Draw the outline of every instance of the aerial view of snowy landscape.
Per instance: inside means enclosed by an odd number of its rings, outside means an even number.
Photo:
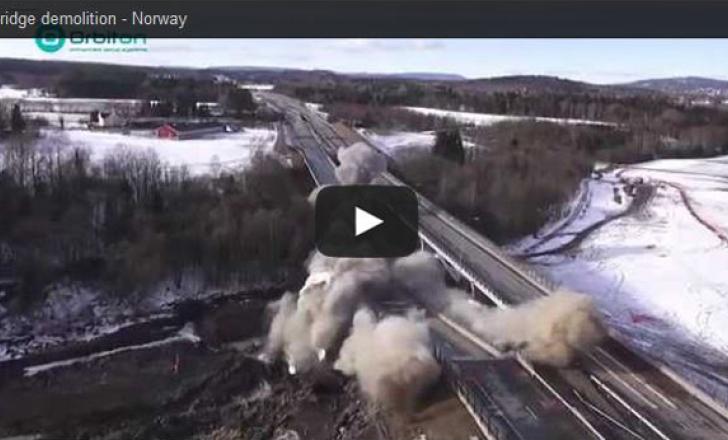
[[[710,54],[728,50],[725,40],[229,40],[156,41],[149,52],[93,54],[63,51],[52,56],[31,50],[32,41],[0,39],[0,439],[403,440],[728,439],[728,79]],[[381,207],[416,238],[416,251],[394,256],[376,253],[380,233],[390,244],[402,239],[388,218],[364,202],[328,207],[327,189],[381,190]],[[352,212],[337,224],[374,254],[325,253],[321,220],[325,211]],[[417,216],[407,217],[403,201],[385,201],[392,186],[410,193]],[[180,46],[193,57],[178,58]]]

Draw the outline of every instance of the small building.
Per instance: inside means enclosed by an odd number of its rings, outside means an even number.
[[[223,116],[223,110],[219,103],[215,102],[195,102],[195,111],[197,115],[204,116]]]
[[[209,134],[220,133],[224,132],[224,126],[218,123],[213,122],[209,123],[166,123],[155,130],[156,136],[159,138],[181,140],[198,138]]]
[[[90,113],[89,118],[90,119],[89,126],[92,128],[113,128],[122,127],[127,122],[120,115],[113,111],[107,112],[98,111],[94,111]]]

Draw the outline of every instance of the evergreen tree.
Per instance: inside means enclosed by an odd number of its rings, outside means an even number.
[[[227,94],[226,101],[226,106],[234,112],[238,116],[245,112],[255,111],[256,105],[249,90],[245,89],[234,89]]]
[[[458,164],[463,164],[465,160],[465,153],[460,133],[457,129],[437,131],[435,144],[433,148],[433,154],[443,157],[443,158]]]
[[[21,132],[25,129],[26,123],[24,119],[20,108],[18,104],[14,104],[11,115],[11,130],[16,133]]]

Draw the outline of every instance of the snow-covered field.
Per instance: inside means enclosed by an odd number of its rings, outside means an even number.
[[[12,88],[5,86],[0,86],[0,99],[21,99],[27,96],[27,91],[25,90]]]
[[[73,146],[83,146],[91,152],[92,161],[100,161],[120,147],[140,151],[152,150],[159,156],[160,160],[169,166],[187,166],[191,173],[197,175],[210,172],[217,168],[223,170],[236,168],[246,164],[256,151],[270,151],[275,143],[277,134],[275,130],[263,128],[246,128],[238,133],[222,133],[197,139],[183,140],[171,140],[109,132],[80,130],[52,131],[44,131],[48,142],[63,142]]]
[[[395,156],[413,150],[424,150],[429,151],[435,145],[436,139],[436,134],[432,131],[417,132],[399,131],[377,131],[366,129],[358,129],[357,131],[375,145],[382,151],[391,156]],[[478,147],[469,137],[463,136],[463,145],[465,149]]]
[[[90,116],[86,113],[69,113],[47,112],[27,112],[23,115],[29,119],[41,119],[47,121],[50,126],[56,127],[60,127],[61,123],[60,120],[63,119],[64,127],[69,129],[72,128],[87,128],[90,121]]]
[[[643,164],[625,174],[626,176],[639,175],[647,175],[652,178],[667,181],[684,190],[692,204],[702,217],[724,234],[728,234],[728,196],[726,188],[728,184],[728,157],[717,157],[719,158],[705,159],[659,160]]]
[[[239,88],[257,91],[269,91],[274,89],[275,85],[271,84],[240,84]]]
[[[12,87],[5,85],[0,85],[0,99],[9,99],[14,100],[26,98],[31,97],[37,97],[43,94],[42,90],[38,89],[21,89]]]
[[[511,250],[517,254],[544,254],[529,259],[561,286],[589,294],[593,297],[616,336],[654,360],[665,364],[721,401],[728,402],[728,257],[728,157],[710,159],[659,160],[606,172],[602,178],[585,180],[580,193],[566,209],[563,217],[544,227],[540,233],[516,243]],[[641,197],[625,191],[629,182],[650,184],[655,190],[643,192]],[[583,241],[572,242],[578,235]]]
[[[536,237],[529,237],[516,245],[517,253],[531,254],[556,249],[573,239],[579,232],[604,219],[624,212],[633,199],[625,194],[625,181],[649,183],[655,187],[654,191],[641,206],[595,229],[579,244],[563,252],[531,258],[531,262],[543,265],[543,270],[555,281],[563,286],[592,295],[612,326],[628,340],[656,358],[679,364],[718,367],[716,363],[698,359],[695,354],[718,352],[728,355],[728,215],[728,157],[711,159],[661,160],[609,172],[602,179],[586,181],[584,189],[571,206],[573,210],[561,220],[548,226]],[[728,368],[724,357],[719,368]]]
[[[453,119],[460,123],[470,124],[482,126],[492,125],[501,122],[530,120],[542,122],[550,122],[559,124],[580,125],[614,126],[615,124],[608,122],[578,119],[539,117],[478,113],[455,111],[431,108],[417,107],[402,107],[405,109],[421,114]]]
[[[384,151],[390,155],[406,150],[414,148],[431,148],[435,142],[435,136],[434,132],[405,132],[397,131],[384,133],[363,129],[359,132]]]

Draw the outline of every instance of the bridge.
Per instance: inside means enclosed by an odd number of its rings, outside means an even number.
[[[614,339],[610,338],[571,367],[563,369],[534,365],[517,355],[504,367],[503,354],[446,316],[436,316],[431,320],[436,352],[456,392],[481,427],[486,438],[588,439],[728,439],[728,410],[705,393],[686,382],[664,365],[653,365]],[[469,287],[475,299],[494,306],[507,307],[549,294],[554,287],[535,271],[514,261],[488,239],[418,194],[420,216],[419,233],[423,247],[434,253],[447,269]],[[283,132],[287,143],[300,151],[317,185],[335,184],[336,151],[350,144],[319,114],[295,99],[272,93],[265,93],[260,96],[287,116]],[[463,345],[471,346],[470,359],[463,359],[447,348],[446,343],[452,346]],[[377,184],[406,185],[390,173],[384,173]],[[528,408],[538,426],[524,424],[523,408]],[[549,404],[529,405],[538,393],[548,396]],[[511,399],[519,399],[521,405],[506,404],[502,397],[507,395]],[[565,428],[572,430],[568,437],[562,436]],[[361,137],[374,149],[378,146]],[[546,409],[559,408],[550,415]],[[479,369],[493,374],[474,373]],[[516,371],[525,372],[526,376],[516,375]],[[493,422],[495,416],[504,422]],[[509,425],[510,430],[497,428]],[[501,381],[488,380],[497,376]]]

